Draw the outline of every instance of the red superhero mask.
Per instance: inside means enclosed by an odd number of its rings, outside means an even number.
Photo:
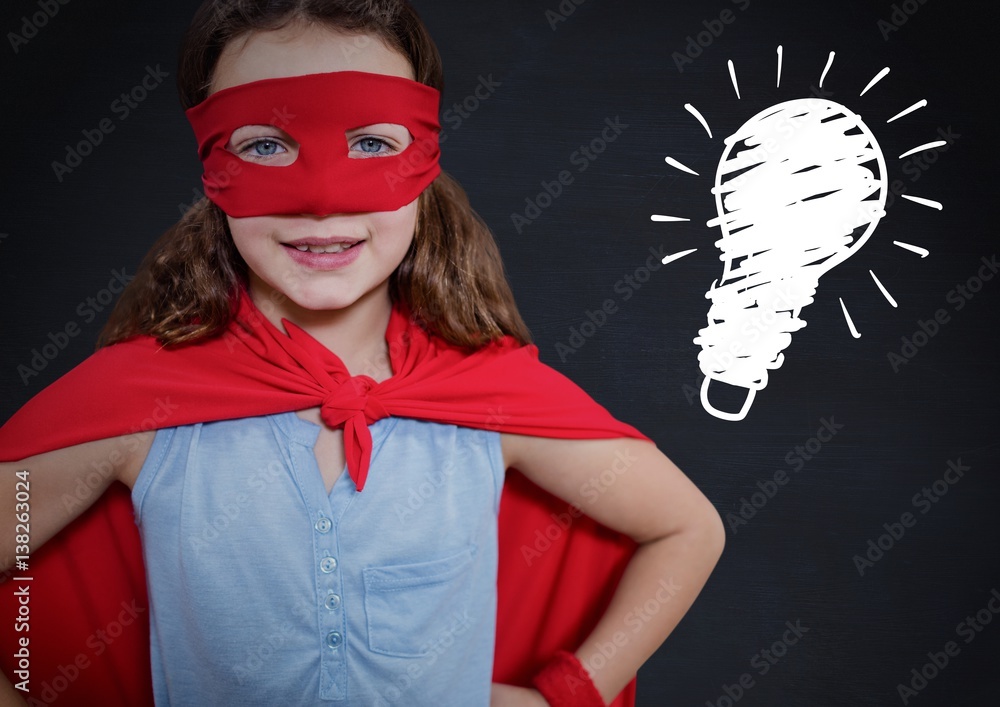
[[[281,214],[317,214],[394,211],[413,201],[439,174],[438,116],[440,92],[432,87],[401,77],[353,71],[343,71],[255,81],[220,90],[185,112],[195,132],[204,172],[202,179],[206,195],[232,218]],[[298,154],[293,163],[281,166],[248,162],[226,148],[235,130],[248,125],[276,125],[298,143]],[[366,158],[350,157],[346,132],[379,122],[403,125],[414,139],[402,152],[391,156]]]

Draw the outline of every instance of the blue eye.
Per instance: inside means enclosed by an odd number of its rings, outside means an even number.
[[[287,166],[296,160],[299,150],[298,142],[275,125],[247,125],[236,129],[231,135],[226,149],[245,161],[273,167]]]
[[[253,160],[265,159],[283,153],[287,151],[279,142],[271,138],[259,138],[248,143],[239,150],[239,154]]]
[[[389,144],[382,139],[368,136],[360,139],[355,145],[362,152],[369,154],[383,154],[389,150]]]
[[[276,141],[264,138],[253,142],[246,148],[254,150],[255,155],[265,157],[277,154],[280,146]]]

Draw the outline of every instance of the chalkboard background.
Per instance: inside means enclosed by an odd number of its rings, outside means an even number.
[[[688,616],[639,673],[639,705],[984,705],[998,701],[993,684],[1000,647],[1000,557],[996,350],[1000,277],[983,264],[997,254],[995,218],[996,5],[966,1],[793,3],[753,0],[674,3],[594,0],[482,3],[437,0],[416,3],[443,55],[446,71],[444,168],[457,177],[497,236],[519,305],[545,360],[571,377],[620,418],[642,429],[696,482],[728,521],[727,547],[720,564]],[[4,144],[0,255],[3,300],[0,348],[0,420],[89,354],[107,313],[91,305],[119,274],[131,275],[148,247],[194,197],[201,168],[173,86],[178,41],[197,2],[71,1],[26,41],[1,47]],[[743,422],[726,422],[707,415],[694,395],[701,381],[693,339],[706,323],[708,285],[721,274],[711,182],[726,135],[768,105],[814,94],[830,50],[837,53],[823,90],[866,118],[887,156],[894,191],[941,201],[941,212],[893,197],[886,217],[859,253],[826,275],[785,357]],[[115,129],[60,182],[51,165],[106,118]],[[112,104],[158,66],[171,75],[125,116]],[[40,3],[17,0],[5,4],[0,29],[20,34]],[[66,345],[37,375],[25,376],[34,355],[53,339]],[[611,120],[621,130],[593,160],[580,156]],[[573,334],[608,299],[615,312],[578,339]],[[671,264],[641,272],[651,255],[698,249]],[[949,145],[902,161],[894,157],[945,134]],[[563,169],[573,176],[555,199],[537,198]],[[958,651],[943,668],[925,667],[951,640]],[[713,126],[712,140],[682,106],[695,105]],[[886,119],[922,98],[929,106],[888,125]],[[842,297],[862,337],[852,339],[837,299]],[[695,178],[665,164],[669,154],[703,175]],[[859,91],[886,65],[891,73],[862,98]],[[651,223],[654,212],[688,217],[688,223]],[[876,289],[870,268],[899,303],[894,309]],[[737,99],[725,66],[733,59],[743,98]],[[780,88],[775,86],[776,46],[785,52]],[[892,244],[907,242],[931,251],[925,259]],[[770,486],[778,471],[788,483]],[[918,694],[901,697],[900,683]]]

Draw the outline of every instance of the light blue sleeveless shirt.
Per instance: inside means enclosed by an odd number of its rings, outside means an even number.
[[[489,705],[496,619],[497,517],[505,472],[498,433],[390,416],[371,425],[373,452],[365,489],[359,493],[345,468],[328,496],[312,450],[321,428],[290,413],[159,429],[132,491],[149,586],[153,683],[157,705],[299,705],[481,707]]]

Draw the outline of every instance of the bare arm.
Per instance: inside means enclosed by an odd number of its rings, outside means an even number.
[[[4,673],[0,670],[0,704],[6,705],[10,707],[16,707],[27,706],[27,703],[19,691],[13,687],[10,681]]]
[[[93,504],[114,481],[121,481],[131,488],[148,452],[155,433],[143,432],[132,435],[90,442],[34,456],[15,463],[0,463],[0,572],[14,566],[15,557],[35,551]],[[23,696],[15,689],[5,674],[0,670],[0,705],[26,705]]]
[[[603,617],[576,652],[606,703],[619,694],[680,621],[698,595],[720,557],[726,532],[718,512],[692,482],[652,443],[636,439],[566,440],[503,434],[502,444],[506,465],[517,468],[538,485],[579,508],[598,522],[633,538],[639,544]]]
[[[25,535],[24,526],[27,522],[30,552],[36,550],[93,504],[114,481],[118,480],[131,487],[145,459],[155,433],[143,432],[131,435],[94,441],[37,455],[15,463],[0,463],[0,571],[13,566],[17,549],[16,537]]]

